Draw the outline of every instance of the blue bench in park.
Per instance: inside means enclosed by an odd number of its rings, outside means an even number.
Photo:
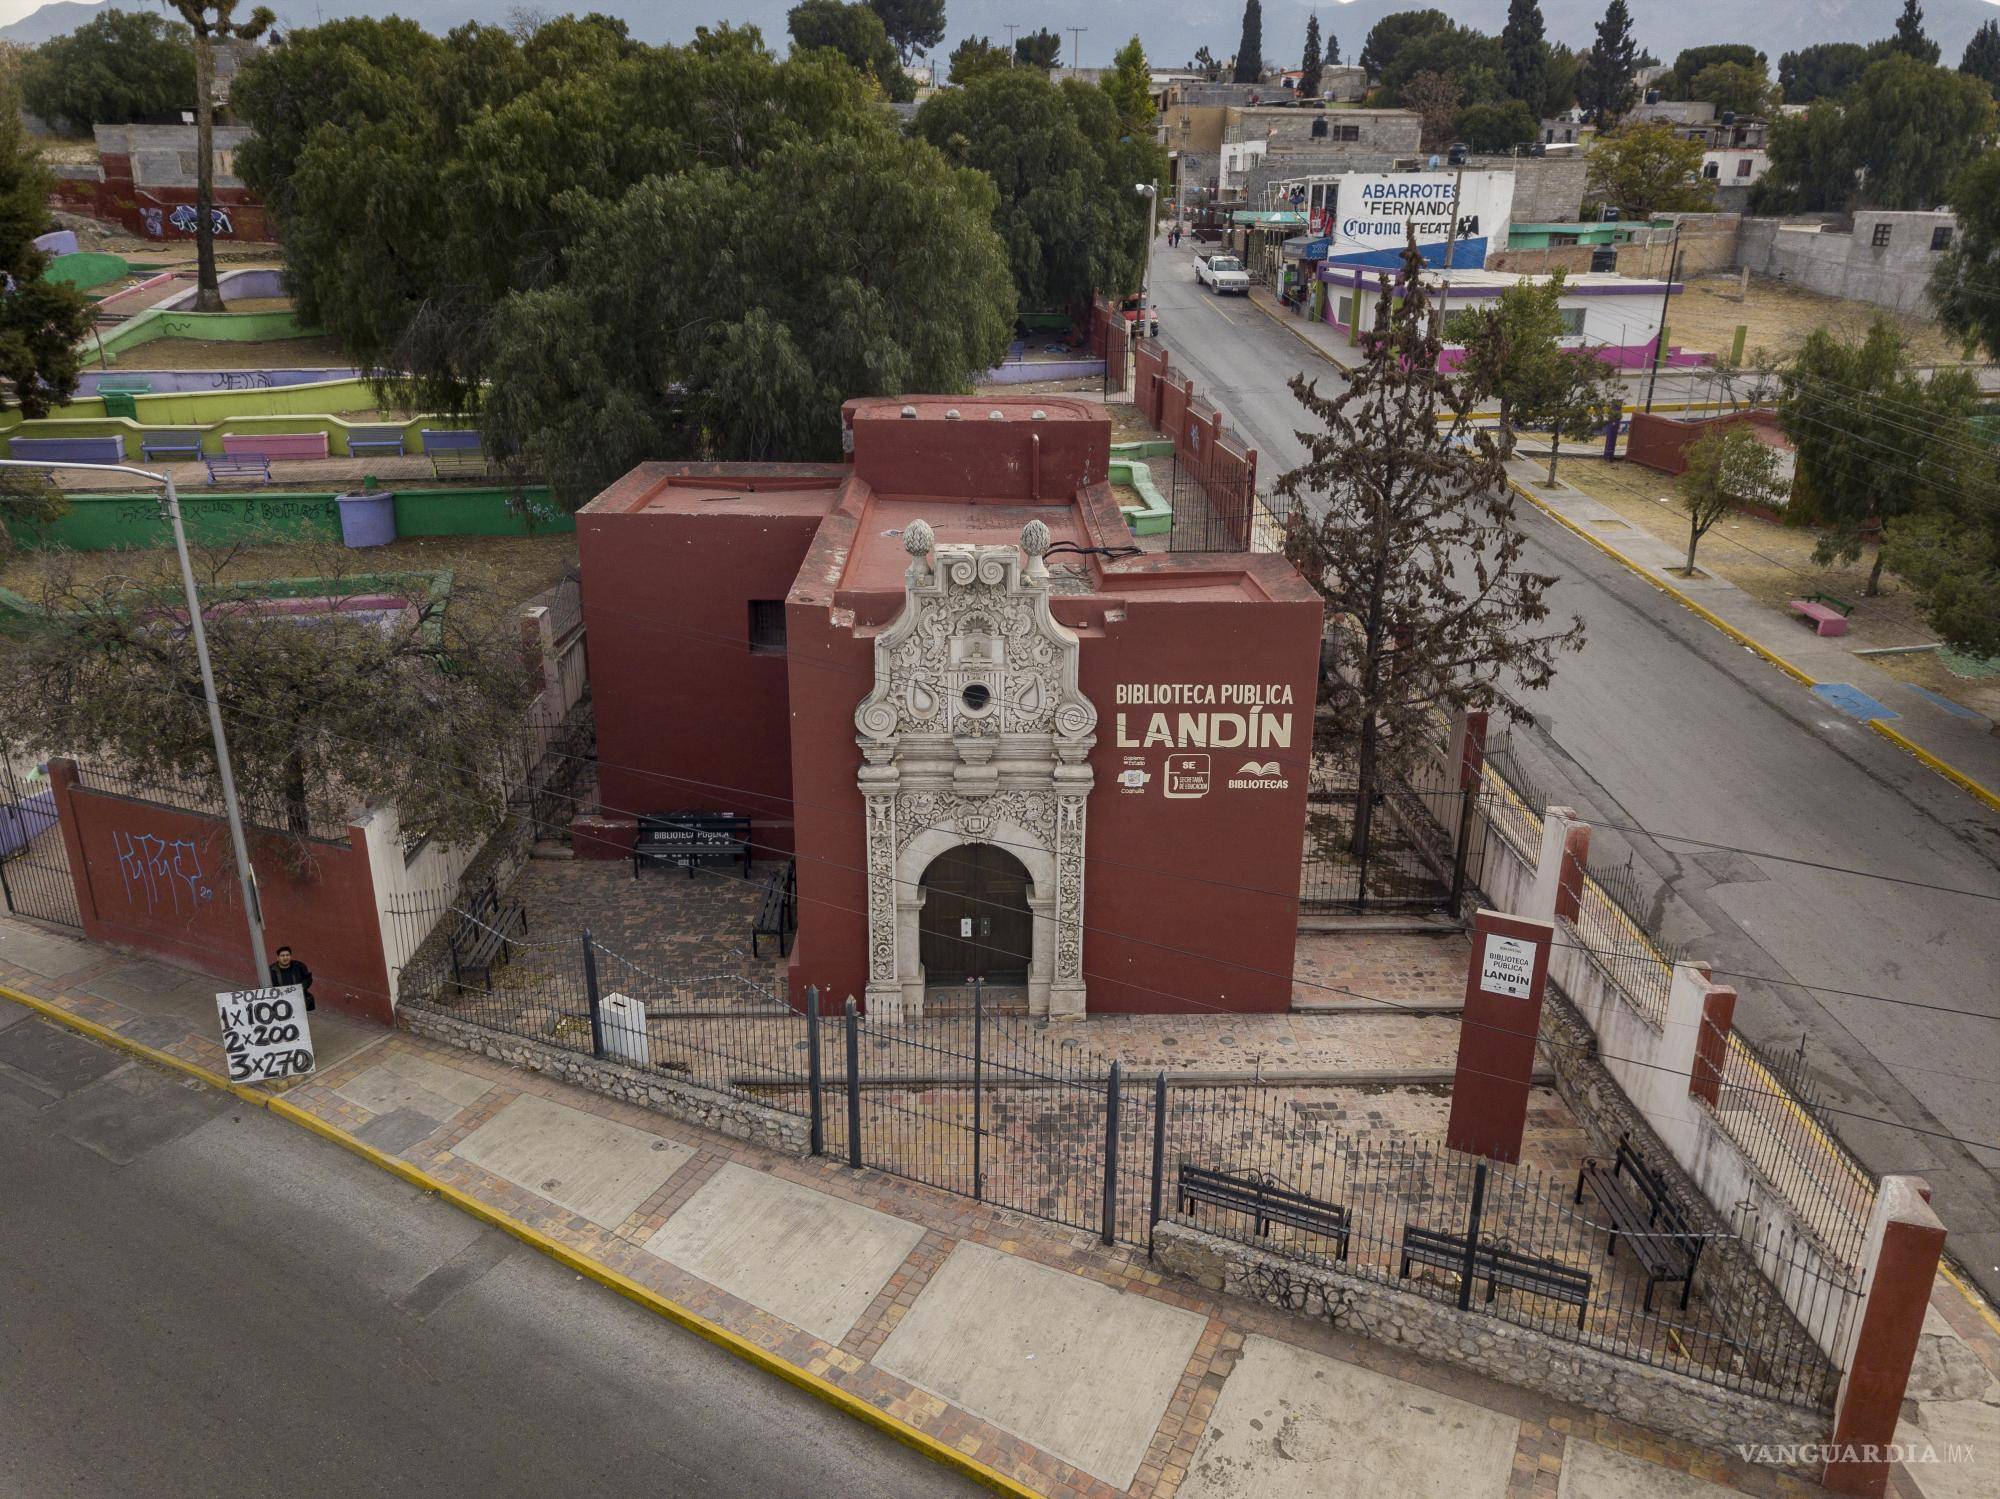
[[[483,434],[475,430],[441,430],[423,429],[422,436],[425,454],[431,458],[435,476],[441,478],[451,475],[487,475],[488,466],[483,444]]]
[[[218,455],[204,455],[203,460],[206,466],[211,486],[227,480],[256,480],[268,483],[271,479],[270,459],[262,454],[244,453],[226,453]]]
[[[404,427],[398,426],[361,426],[350,429],[348,439],[350,455],[357,456],[371,454],[401,456],[407,451]]]
[[[35,438],[15,437],[9,441],[9,457],[58,466],[66,464],[121,464],[126,462],[123,439],[117,436],[96,437]]]
[[[199,430],[170,429],[144,433],[141,442],[143,459],[149,461],[159,458],[195,461],[202,457],[201,434]]]

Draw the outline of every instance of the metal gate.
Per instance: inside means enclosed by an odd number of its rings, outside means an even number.
[[[10,913],[82,930],[76,892],[45,766],[24,774],[9,761],[0,758],[0,895]]]

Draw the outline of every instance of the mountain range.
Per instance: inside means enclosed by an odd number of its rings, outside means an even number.
[[[1901,0],[1787,0],[1747,7],[1738,0],[1629,0],[1640,45],[1669,63],[1683,47],[1745,41],[1765,52],[1774,67],[1781,53],[1825,41],[1874,41],[1892,32]],[[517,10],[596,10],[624,17],[635,36],[650,42],[685,41],[698,26],[724,19],[760,27],[768,41],[783,46],[790,0],[575,0],[574,5],[516,0],[403,0],[399,3],[367,3],[363,0],[280,0],[280,31],[353,14],[403,14],[439,32],[472,20],[504,25]],[[1202,46],[1223,59],[1236,52],[1242,17],[1237,0],[1093,0],[1080,41],[1082,66],[1106,66],[1118,44],[1137,33],[1156,67],[1183,64]],[[1308,15],[1317,10],[1323,30],[1337,38],[1343,61],[1353,61],[1371,25],[1387,14],[1421,7],[1410,0],[1264,0],[1263,51],[1266,63],[1294,63],[1301,50]],[[1065,33],[1065,62],[1072,60],[1067,22],[1079,9],[1042,0],[948,0],[946,53],[964,35],[984,35],[1004,41],[1009,24],[1024,32],[1047,26]],[[0,0],[0,13],[20,16],[0,30],[0,39],[34,45],[84,24],[106,6],[65,0],[30,8],[29,0]],[[1925,0],[1926,30],[1942,47],[1944,63],[1955,65],[1973,31],[1986,19],[2000,19],[2000,4],[1990,0]],[[1549,39],[1586,48],[1606,0],[1541,0]],[[1462,23],[1496,35],[1505,22],[1508,0],[1433,0]]]

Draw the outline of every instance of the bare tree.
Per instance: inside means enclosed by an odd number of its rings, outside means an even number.
[[[1328,617],[1314,749],[1353,758],[1359,784],[1354,846],[1365,847],[1374,798],[1383,779],[1414,759],[1426,741],[1425,725],[1437,712],[1508,705],[1500,689],[1509,679],[1530,690],[1547,685],[1559,654],[1582,646],[1582,620],[1552,627],[1545,595],[1556,579],[1520,567],[1524,544],[1492,434],[1472,427],[1468,415],[1485,393],[1476,380],[1440,373],[1441,333],[1432,317],[1413,235],[1393,288],[1385,275],[1364,357],[1339,396],[1327,398],[1301,374],[1290,385],[1319,430],[1299,433],[1308,460],[1279,479],[1276,491],[1289,501],[1285,555],[1326,600]]]

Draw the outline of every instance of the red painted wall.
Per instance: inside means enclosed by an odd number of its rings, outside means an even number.
[[[1003,405],[973,397],[917,397],[849,401],[842,415],[852,434],[854,474],[883,496],[914,495],[963,499],[1000,504],[1036,500],[1066,504],[1075,493],[1107,478],[1110,419],[1103,405],[1052,397],[1038,401],[1010,396]],[[1045,420],[1031,420],[1030,409],[1044,410]],[[907,407],[920,413],[907,419],[899,414]],[[1005,414],[998,422],[989,416],[997,408]],[[961,413],[957,420],[944,415],[953,409]]]
[[[1757,426],[1776,433],[1778,425],[1775,413],[1763,409],[1721,414],[1713,418],[1685,420],[1658,414],[1635,412],[1630,419],[1626,456],[1632,461],[1657,471],[1677,476],[1687,470],[1685,450],[1708,433],[1743,425]]]
[[[699,513],[579,512],[578,539],[599,759],[599,798],[607,815],[702,809],[750,814],[760,858],[789,853],[793,847],[786,658],[749,652],[748,599],[785,600],[819,522],[818,513],[762,514],[719,506]]]
[[[196,189],[189,187],[151,186],[141,190],[134,184],[129,156],[108,153],[100,158],[104,173],[102,181],[68,178],[57,179],[51,196],[58,206],[117,224],[132,233],[149,238],[193,241],[193,231],[180,229],[168,222],[175,208],[196,203]],[[213,201],[228,211],[232,230],[221,240],[270,241],[277,237],[262,202],[246,188],[216,187]],[[149,213],[148,209],[159,210],[157,230]]]
[[[194,966],[233,988],[269,982],[252,971],[227,826],[221,819],[78,787],[72,762],[55,760],[49,770],[86,936]],[[250,842],[269,949],[288,943],[313,972],[316,1004],[393,1024],[377,907],[363,833],[352,828],[348,844],[314,842],[314,870],[301,877],[288,871],[279,839],[250,830]]]

